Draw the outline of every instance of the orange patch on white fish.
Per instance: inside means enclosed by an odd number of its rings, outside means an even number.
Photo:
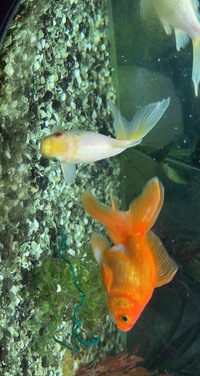
[[[112,209],[98,202],[89,191],[84,192],[82,199],[83,205],[85,209],[91,217],[104,224],[107,228],[107,233],[114,245],[111,246],[106,238],[96,233],[92,235],[92,247],[94,255],[99,265],[103,285],[107,295],[107,304],[111,315],[114,319],[119,329],[126,331],[131,329],[139,317],[152,295],[154,288],[170,282],[178,268],[177,265],[168,254],[159,238],[150,230],[154,224],[158,216],[163,204],[164,194],[164,189],[162,184],[156,176],[147,183],[141,195],[134,200],[129,206],[129,210],[125,212],[117,210],[116,204],[112,198]]]
[[[192,78],[194,85],[195,95],[198,96],[198,88],[200,80],[200,63],[199,65],[200,57],[200,15],[198,11],[199,4],[199,0],[141,0],[141,13],[142,17],[148,21],[151,16],[153,10],[157,15],[165,31],[168,35],[172,33],[172,29],[174,29],[175,36],[176,42],[176,47],[178,51],[186,46],[189,41],[189,38],[191,38],[193,46],[193,57]]]
[[[130,122],[123,118],[114,104],[110,103],[110,105],[114,118],[114,127],[116,135],[116,139],[97,133],[89,131],[73,130],[65,131],[61,130],[51,135],[46,137],[42,140],[40,149],[42,154],[47,158],[56,160],[60,162],[66,182],[69,184],[73,181],[76,172],[75,163],[88,163],[111,157],[123,152],[123,151],[140,143],[145,136],[156,124],[160,119],[168,107],[170,102],[170,98],[158,102],[152,103],[138,110]]]

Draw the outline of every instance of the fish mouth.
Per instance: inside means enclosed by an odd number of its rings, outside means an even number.
[[[45,138],[41,141],[40,150],[41,154],[47,157],[51,156],[50,155],[50,144],[47,138]]]

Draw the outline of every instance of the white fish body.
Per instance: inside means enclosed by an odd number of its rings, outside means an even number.
[[[111,102],[110,105],[114,118],[114,127],[117,139],[97,133],[88,131],[73,130],[61,132],[60,131],[44,138],[41,144],[41,153],[48,158],[54,159],[58,160],[61,164],[65,179],[68,184],[72,182],[75,176],[76,171],[75,166],[76,163],[86,163],[93,162],[114,156],[121,153],[126,149],[140,143],[145,135],[151,130],[160,119],[168,107],[170,102],[170,98],[150,104],[138,110],[130,122],[123,118],[119,110]]]
[[[172,29],[174,29],[176,42],[176,47],[178,51],[182,48],[184,48],[189,41],[189,38],[191,38],[193,45],[193,59],[192,78],[194,85],[195,93],[196,97],[198,94],[198,87],[200,79],[200,67],[199,63],[200,59],[200,15],[198,11],[199,4],[199,0],[141,0],[141,13],[143,18],[147,19],[153,7],[156,12],[165,30],[168,35],[172,33]]]
[[[118,140],[111,137],[106,136],[102,134],[87,131],[87,132],[79,132],[77,143],[78,153],[75,157],[75,153],[71,158],[66,157],[66,159],[62,162],[68,162],[68,161],[76,163],[87,163],[99,161],[99,160],[114,156],[121,153],[127,148],[136,145],[142,141],[133,142],[132,140]],[[68,135],[65,133],[66,137]]]

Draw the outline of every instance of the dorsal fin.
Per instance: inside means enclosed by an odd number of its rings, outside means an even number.
[[[149,231],[147,235],[147,238],[149,246],[153,254],[156,265],[157,274],[156,283],[155,287],[158,287],[171,281],[174,275],[178,269],[178,266],[168,254],[165,248],[159,238],[151,231]]]

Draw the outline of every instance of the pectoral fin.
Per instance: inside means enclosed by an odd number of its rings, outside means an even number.
[[[168,254],[165,248],[159,238],[151,231],[149,231],[147,237],[149,246],[152,251],[156,265],[157,274],[156,283],[155,287],[158,287],[171,281],[175,274],[178,269],[178,266]]]
[[[176,48],[179,52],[180,50],[180,49],[185,47],[189,41],[189,38],[187,34],[182,31],[178,29],[175,29],[175,34],[176,44]]]
[[[107,264],[103,263],[102,262],[101,273],[102,277],[102,281],[103,281],[106,292],[109,292],[112,284],[113,278],[113,274],[112,270]]]
[[[110,248],[110,245],[107,239],[101,235],[96,233],[95,232],[92,236],[92,248],[94,256],[100,267],[102,265],[104,253]]]
[[[160,20],[167,35],[170,35],[172,33],[172,29],[168,23],[164,18],[160,17]]]
[[[61,163],[62,173],[63,171],[64,178],[67,184],[71,184],[75,177],[76,173],[76,168],[75,164],[71,163]]]

